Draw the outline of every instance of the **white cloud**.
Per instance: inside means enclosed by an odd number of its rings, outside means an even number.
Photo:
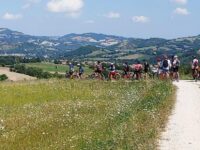
[[[77,16],[80,12],[80,11],[84,5],[84,4],[83,0],[51,0],[47,3],[47,7],[49,11],[57,13],[66,13],[73,17],[73,16]]]
[[[117,19],[121,17],[120,13],[114,12],[110,12],[104,16],[108,17],[106,18]]]
[[[41,0],[27,0],[27,3],[21,7],[23,8],[21,9],[27,9],[31,7],[33,5],[41,2]]]
[[[135,16],[133,17],[132,18],[133,22],[140,23],[145,23],[149,22],[150,19],[148,17],[144,16]]]
[[[31,7],[31,4],[30,3],[26,3],[26,4],[22,6],[22,9],[27,9]]]
[[[8,13],[8,12],[3,15],[3,19],[8,20],[17,20],[22,18],[23,16],[20,14],[16,14]]]
[[[94,24],[96,22],[93,20],[87,20],[83,23],[90,24]]]
[[[187,4],[188,0],[171,0],[171,1],[176,3],[179,4],[183,5]]]
[[[174,11],[175,14],[182,15],[189,15],[189,11],[185,8],[176,8]]]

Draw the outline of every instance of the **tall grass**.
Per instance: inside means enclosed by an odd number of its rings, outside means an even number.
[[[170,98],[173,92],[172,84],[168,82],[156,81],[128,82],[117,82],[79,81],[51,80],[46,81],[11,83],[0,83],[0,149],[37,149],[41,150],[50,149],[156,149],[156,138],[158,137],[160,128],[165,124],[165,120],[171,109],[174,100]]]

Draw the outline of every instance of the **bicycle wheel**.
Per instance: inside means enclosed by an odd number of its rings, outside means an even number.
[[[121,78],[121,76],[118,72],[115,76],[116,81],[117,80],[120,80]]]
[[[193,74],[195,82],[197,82],[198,78],[198,72],[195,68],[194,75]]]

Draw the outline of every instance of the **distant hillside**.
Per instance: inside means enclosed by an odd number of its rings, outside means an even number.
[[[118,36],[99,34],[94,33],[76,34],[69,34],[59,37],[35,36],[27,35],[23,33],[4,28],[0,28],[0,55],[18,55],[32,57],[45,57],[49,58],[68,57],[72,57],[90,59],[116,59],[121,60],[142,59],[146,58],[149,59],[153,59],[158,56],[164,54],[171,54],[169,55],[177,54],[181,56],[185,59],[192,55],[200,55],[200,36],[196,36],[190,37],[180,38],[169,40],[158,38],[143,39],[131,38],[127,38]]]

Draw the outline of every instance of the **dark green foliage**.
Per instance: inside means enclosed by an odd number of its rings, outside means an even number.
[[[3,66],[8,65],[12,65],[16,63],[16,57],[10,56],[0,56],[0,65]]]
[[[101,49],[94,46],[84,46],[82,47],[81,47],[73,51],[69,52],[68,52],[64,55],[67,57],[78,57],[87,55],[93,52],[94,51],[100,50]]]
[[[0,56],[0,64],[1,66],[12,65],[19,63],[33,63],[39,62],[43,61],[39,58],[26,58],[15,56]]]
[[[0,75],[0,81],[3,81],[8,79],[8,77],[4,74],[2,75]]]
[[[54,64],[61,64],[62,62],[58,60],[54,60]]]
[[[16,72],[25,74],[30,76],[40,78],[38,79],[45,78],[43,79],[48,79],[54,76],[52,74],[48,72],[44,72],[42,69],[33,67],[25,67],[25,65],[15,65],[14,68],[11,68],[11,71],[15,71]]]

